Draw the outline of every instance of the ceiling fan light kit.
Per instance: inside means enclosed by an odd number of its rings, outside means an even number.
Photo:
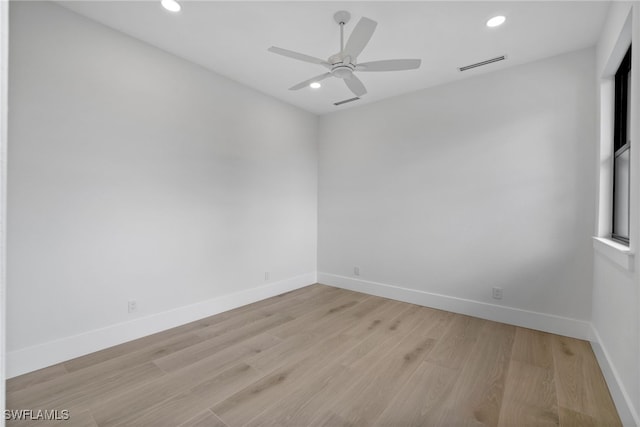
[[[501,15],[499,15],[491,18],[486,22],[486,26],[492,28],[493,28],[497,27],[501,25],[506,21],[506,17]]]
[[[181,5],[175,0],[161,0],[161,5],[167,10],[174,13],[179,12],[181,9]]]
[[[324,66],[329,71],[293,86],[288,90],[298,90],[311,85],[329,77],[335,77],[343,80],[350,91],[358,98],[368,93],[362,81],[354,73],[359,72],[397,71],[416,69],[420,67],[421,59],[404,59],[386,60],[358,63],[357,58],[369,42],[377,26],[377,22],[365,17],[361,18],[354,28],[345,46],[344,39],[344,26],[350,21],[351,15],[346,11],[339,11],[334,14],[334,19],[340,27],[340,51],[325,60],[293,51],[272,46],[268,50],[274,53],[294,59]]]

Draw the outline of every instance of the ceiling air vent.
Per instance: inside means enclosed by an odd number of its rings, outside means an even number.
[[[334,103],[335,106],[337,106],[354,101],[361,99],[359,97],[355,97],[353,98],[352,98],[345,100]]]
[[[458,68],[460,72],[462,72],[470,69],[487,65],[492,63],[501,61],[506,59],[506,55],[502,55],[504,56],[501,56],[490,59],[480,62]]]

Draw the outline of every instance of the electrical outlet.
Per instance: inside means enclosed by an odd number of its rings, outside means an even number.
[[[354,274],[355,276],[359,276],[360,274],[360,268],[356,266],[354,268]]]
[[[265,281],[269,281],[270,279],[270,272],[265,272],[264,275],[264,279]]]
[[[136,312],[137,310],[137,301],[135,300],[132,300],[128,301],[128,312],[131,313]]]
[[[494,299],[502,299],[503,295],[503,290],[502,288],[494,287],[492,290],[492,294]]]

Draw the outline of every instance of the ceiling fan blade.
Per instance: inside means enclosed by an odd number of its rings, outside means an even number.
[[[398,59],[394,60],[384,60],[361,63],[356,65],[356,71],[395,71],[416,69],[420,67],[421,63],[421,59]]]
[[[326,67],[331,68],[331,64],[324,60],[307,55],[296,52],[289,50],[276,47],[272,46],[273,47],[268,48],[268,51],[284,56],[303,61],[322,65]]]
[[[314,82],[317,82],[331,76],[331,73],[328,72],[318,76],[312,78],[302,82],[289,88],[289,90],[298,90],[303,88]]]
[[[345,83],[350,90],[358,97],[362,96],[367,93],[367,91],[363,83],[354,75],[350,76],[352,78],[344,79]]]
[[[365,47],[371,38],[377,26],[377,22],[363,16],[357,24],[351,34],[345,46],[344,53],[351,56],[353,58],[357,57]]]

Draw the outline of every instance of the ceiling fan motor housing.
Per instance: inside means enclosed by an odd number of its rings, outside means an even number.
[[[342,79],[346,79],[351,78],[354,69],[355,68],[350,65],[340,64],[341,65],[337,65],[332,68],[331,72],[334,76]]]

